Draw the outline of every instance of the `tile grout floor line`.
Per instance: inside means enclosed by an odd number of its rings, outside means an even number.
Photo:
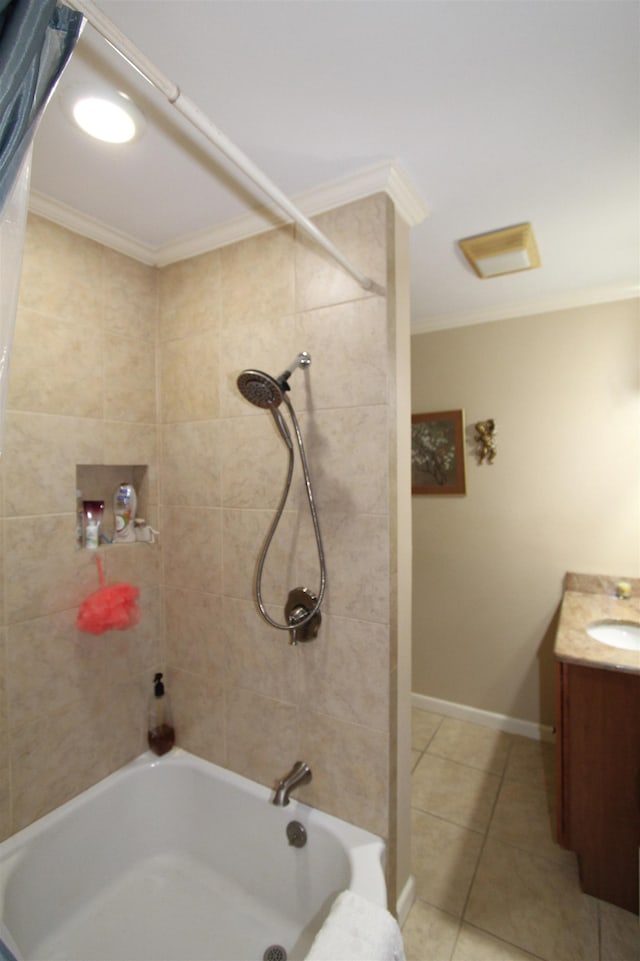
[[[507,768],[509,757],[513,749],[514,742],[511,740],[505,759],[499,785],[493,802],[490,815],[488,819],[482,842],[468,888],[460,916],[460,922],[454,943],[452,948],[451,957],[453,956],[458,942],[464,921],[467,908],[489,834],[491,824],[505,778],[505,773]],[[481,927],[477,930],[483,930]]]

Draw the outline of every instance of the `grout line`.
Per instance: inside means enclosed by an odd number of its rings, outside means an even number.
[[[541,959],[539,961],[549,961],[543,956],[531,951],[512,941],[510,941],[503,937],[495,935],[491,932],[486,930],[471,922],[465,921],[461,922],[461,924],[463,923],[479,932],[511,946],[519,952],[522,952],[529,955],[533,958]]]
[[[436,820],[440,820],[447,824],[464,831],[482,836],[484,838],[484,830],[464,825],[443,816],[424,809],[412,804],[411,810],[427,816]]]
[[[445,718],[444,715],[440,715],[440,720],[437,726],[429,738],[428,741],[424,747],[420,749],[412,746],[412,750],[419,750],[420,756],[413,768],[418,764],[421,758],[427,751],[437,733],[440,729]]]
[[[463,906],[461,914],[461,920],[464,921],[471,894],[476,878],[478,870],[486,845],[491,825],[500,794],[505,782],[505,773],[507,769],[510,756],[515,743],[513,739],[509,745],[502,773],[500,776],[500,783],[496,792],[490,815],[488,819],[482,843]]]
[[[462,928],[464,922],[462,916],[458,920],[458,927],[456,933],[449,956],[449,961],[451,961],[455,953],[460,936]]]

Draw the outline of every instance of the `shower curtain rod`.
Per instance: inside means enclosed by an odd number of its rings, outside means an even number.
[[[181,92],[180,88],[158,69],[110,19],[90,0],[65,0],[66,4],[80,12],[97,32],[144,77],[163,94],[172,106],[177,110],[229,159],[257,186],[354,278],[363,289],[370,290],[373,286],[373,280],[356,269],[340,251],[236,145],[214,124],[194,102]]]

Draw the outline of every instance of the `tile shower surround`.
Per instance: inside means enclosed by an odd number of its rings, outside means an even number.
[[[298,794],[311,804],[388,836],[389,744],[393,736],[389,691],[396,660],[390,639],[390,560],[389,467],[393,442],[392,383],[386,298],[363,291],[291,228],[282,228],[157,271],[37,217],[29,219],[2,457],[2,645],[0,701],[0,836],[11,834],[128,761],[145,748],[145,711],[153,670],[166,665],[180,744],[201,756],[269,785],[299,756],[311,763],[315,779]],[[269,416],[243,402],[234,384],[238,371],[251,365],[277,374],[301,348],[312,353],[312,370],[294,374],[291,394],[305,439],[325,542],[329,580],[319,640],[296,648],[258,618],[251,595],[256,555],[282,490],[287,455]],[[141,586],[142,621],[134,630],[95,637],[75,631],[76,607],[98,585],[93,555],[74,549],[75,463],[147,464],[146,517],[162,531],[159,545],[117,545],[102,552],[108,580],[128,580]],[[316,222],[363,271],[387,287],[394,212],[382,194],[321,216]],[[284,586],[318,583],[317,559],[300,473],[265,571],[265,598],[279,620]]]

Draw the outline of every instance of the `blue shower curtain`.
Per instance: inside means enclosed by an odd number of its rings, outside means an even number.
[[[10,356],[16,315],[30,180],[31,146],[38,122],[74,48],[83,23],[82,15],[54,0],[0,0],[0,454],[2,447]],[[3,945],[0,940],[0,959]]]
[[[0,212],[4,206],[30,144],[40,116],[75,46],[83,21],[82,15],[54,0],[0,0]]]

